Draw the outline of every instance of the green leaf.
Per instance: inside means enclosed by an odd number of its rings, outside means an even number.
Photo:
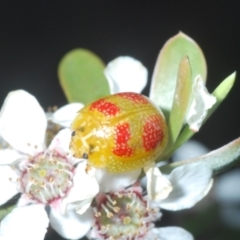
[[[173,105],[170,113],[169,122],[168,127],[169,125],[170,138],[170,142],[175,142],[181,130],[184,123],[186,113],[188,108],[192,90],[192,81],[191,68],[188,57],[186,55],[181,61],[179,65],[176,88],[174,95]]]
[[[3,207],[5,208],[0,208],[0,221],[13,210],[16,206],[17,205],[11,205],[13,206]]]
[[[234,84],[236,76],[236,72],[234,72],[221,82],[217,88],[216,88],[212,94],[217,98],[217,101],[213,106],[208,112],[206,119],[207,120],[218,107],[226,97],[232,88]]]
[[[85,49],[76,49],[71,51],[64,56],[60,62],[58,69],[58,74],[60,81],[61,86],[69,102],[80,102],[86,105],[87,104],[100,98],[110,94],[109,86],[106,77],[104,76],[104,72],[105,66],[101,59],[93,53]]]
[[[17,203],[19,199],[21,194],[19,193],[17,194],[7,201],[7,202],[0,206],[0,221],[9,213],[17,206]]]
[[[177,167],[183,165],[196,162],[200,162],[203,163],[212,170],[214,174],[220,173],[221,172],[235,165],[240,162],[240,138],[237,139],[222,147],[216,150],[212,151],[205,155],[198,157],[193,158],[188,160],[176,162],[168,165],[163,166],[161,169],[164,172],[168,172]]]
[[[166,42],[159,55],[156,63],[152,80],[150,93],[150,97],[165,113],[169,113],[172,106],[173,98],[177,79],[178,67],[180,62],[183,57],[187,55],[191,64],[192,70],[192,77],[195,78],[199,73],[205,81],[207,72],[206,62],[202,51],[195,41],[186,35],[184,33],[180,32]]]
[[[207,121],[207,120],[212,114],[219,106],[227,96],[234,84],[236,76],[236,72],[235,72],[229,76],[221,82],[217,88],[216,88],[212,94],[212,95],[216,97],[217,101],[213,106],[211,109],[209,109],[208,113],[203,123]],[[195,132],[194,132],[190,130],[188,125],[187,125],[182,132],[178,138],[176,142],[169,153],[170,156],[174,150],[175,151],[178,148],[185,142],[193,136]]]

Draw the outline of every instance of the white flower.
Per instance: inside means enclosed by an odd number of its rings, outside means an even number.
[[[34,97],[21,89],[10,93],[7,97],[1,110],[0,117],[0,132],[3,138],[12,148],[0,149],[0,204],[3,204],[20,191],[22,194],[15,209],[2,220],[0,228],[0,239],[8,240],[23,239],[44,239],[49,220],[44,208],[48,204],[51,208],[50,219],[50,223],[55,230],[64,237],[73,239],[77,239],[85,235],[90,228],[92,223],[88,220],[92,214],[92,209],[90,208],[81,216],[75,213],[75,206],[80,204],[85,205],[88,200],[95,196],[99,189],[97,182],[91,175],[85,174],[86,167],[83,163],[79,163],[80,159],[74,159],[68,149],[71,136],[70,129],[67,128],[60,131],[54,138],[47,149],[45,145],[45,135],[47,123],[46,115]],[[24,221],[24,226],[20,222]]]
[[[147,198],[143,196],[142,189],[138,182],[130,187],[121,191],[111,192],[107,194],[98,194],[96,198],[94,209],[95,214],[94,217],[94,224],[92,230],[89,232],[88,237],[101,240],[108,239],[125,240],[123,239],[150,240],[155,239],[170,240],[174,239],[189,240],[193,239],[192,235],[182,228],[176,227],[154,228],[154,222],[159,219],[162,215],[159,208],[155,208]]]
[[[180,210],[192,207],[204,197],[205,197],[211,188],[213,183],[211,170],[200,163],[193,163],[175,168],[169,175],[163,175],[157,167],[153,164],[147,168],[145,168],[147,180],[147,194],[143,199],[138,197],[143,194],[137,185],[140,170],[119,174],[108,174],[105,170],[90,168],[99,184],[100,192],[96,197],[97,205],[94,205],[95,201],[93,203],[95,225],[89,236],[96,239],[105,239],[106,236],[110,238],[111,236],[115,239],[122,239],[117,237],[125,232],[130,232],[133,239],[189,239],[193,239],[192,235],[187,232],[183,229],[177,227],[157,228],[153,228],[153,222],[157,220],[161,215],[158,210],[159,208],[174,211]],[[129,208],[126,212],[120,214],[120,209],[126,209],[126,204],[129,204]],[[136,229],[131,225],[138,226],[138,222],[143,222],[147,225],[142,225]],[[137,234],[142,234],[146,234],[144,238],[140,238]],[[130,215],[137,212],[139,217]],[[126,196],[127,200],[122,198],[123,192]],[[146,201],[148,205],[141,208],[141,204],[146,204]],[[135,211],[137,205],[140,209]],[[132,213],[129,209],[135,209]],[[143,220],[140,216],[145,216]],[[138,190],[138,194],[133,194],[137,192]]]
[[[93,203],[94,217],[95,224],[89,234],[89,237],[100,240],[113,238],[120,240],[127,236],[131,239],[161,239],[165,240],[180,239],[193,239],[192,235],[182,228],[177,227],[155,228],[153,223],[162,216],[158,209],[163,209],[175,211],[192,207],[208,193],[213,183],[211,170],[200,163],[193,163],[175,168],[169,175],[162,175],[159,169],[153,165],[145,169],[147,178],[147,195],[143,196],[142,189],[138,183],[137,178],[138,174],[135,171],[135,178],[129,173],[122,174],[118,176],[104,173],[105,181],[99,181],[101,191],[96,197]],[[118,178],[125,183],[120,186],[114,185]],[[124,185],[131,187],[124,188]],[[107,183],[110,183],[110,189]],[[131,185],[134,181],[136,183]]]

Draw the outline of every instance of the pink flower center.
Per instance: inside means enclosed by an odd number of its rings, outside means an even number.
[[[65,196],[69,188],[72,184],[74,166],[68,162],[67,157],[63,156],[56,152],[44,152],[46,153],[41,153],[36,156],[20,166],[22,173],[20,180],[23,191],[29,198],[45,204],[49,204],[54,201]]]
[[[95,224],[90,235],[100,240],[107,239],[121,240],[125,239],[130,240],[142,240],[147,235],[148,231],[154,227],[153,222],[157,220],[161,215],[158,209],[154,209],[149,207],[147,201],[142,198],[141,191],[136,190],[135,192],[134,187],[115,193],[111,193],[101,196],[95,209],[94,207],[95,215]]]

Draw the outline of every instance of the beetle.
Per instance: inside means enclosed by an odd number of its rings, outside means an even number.
[[[159,108],[152,103],[150,99],[143,95],[131,92],[124,92],[107,96],[87,105],[80,110],[71,125],[72,133],[70,148],[74,157],[87,159],[88,163],[95,168],[104,168],[111,173],[118,173],[125,172],[141,168],[154,161],[163,151],[166,146],[168,137],[166,121],[162,112]]]

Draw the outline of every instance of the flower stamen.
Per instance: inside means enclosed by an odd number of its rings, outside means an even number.
[[[61,155],[56,151],[48,151],[41,153],[31,159],[31,161],[27,161],[21,164],[21,166],[23,169],[21,173],[21,185],[23,192],[31,195],[31,198],[36,200],[45,204],[50,203],[56,199],[64,197],[70,186],[72,186],[72,182],[74,174],[73,172],[74,168],[73,163],[72,165],[68,162],[67,158]]]
[[[142,196],[141,187],[133,187],[123,190],[120,192],[106,194],[98,198],[99,204],[94,208],[95,218],[95,224],[93,227],[92,232],[96,232],[92,235],[97,236],[97,239],[102,240],[110,239],[119,240],[142,240],[148,232],[154,225],[152,222],[156,221],[160,216],[159,209],[147,209],[147,202]]]
[[[112,218],[113,216],[113,215],[107,208],[104,204],[101,204],[101,206],[107,214],[107,215],[108,218]]]

